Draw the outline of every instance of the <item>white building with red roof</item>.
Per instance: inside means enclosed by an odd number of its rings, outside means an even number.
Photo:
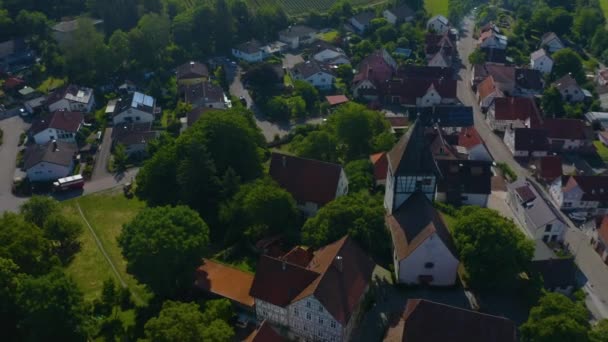
[[[474,126],[469,127],[463,127],[460,131],[458,135],[458,142],[457,146],[462,146],[468,151],[468,160],[487,161],[492,161],[493,159],[490,154],[482,139],[477,131]]]
[[[83,113],[60,110],[58,110],[47,116],[41,117],[34,121],[30,129],[30,136],[32,136],[37,144],[44,144],[53,140],[72,143],[76,143],[76,135],[82,126],[84,118]]]
[[[573,212],[583,212],[589,215],[603,215],[608,213],[608,177],[604,176],[566,176],[551,184],[549,189],[551,195],[562,210]]]

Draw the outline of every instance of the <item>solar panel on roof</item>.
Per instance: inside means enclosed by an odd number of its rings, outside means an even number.
[[[143,103],[143,100],[144,96],[142,93],[136,92],[133,94],[132,107],[136,107]]]
[[[144,105],[149,107],[153,107],[154,101],[154,99],[150,96],[145,95],[143,99],[143,103]]]

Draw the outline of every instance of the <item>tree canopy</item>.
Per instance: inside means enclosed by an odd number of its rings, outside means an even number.
[[[495,211],[487,208],[465,207],[460,211],[453,229],[454,233],[454,239],[460,255],[460,259],[466,269],[470,286],[481,289],[495,288],[502,289],[507,288],[513,284],[518,274],[526,270],[534,252],[533,242],[527,239],[518,229],[513,222],[505,218]]]
[[[191,288],[194,278],[193,270],[200,265],[204,252],[209,242],[209,228],[196,212],[184,206],[164,207],[147,208],[143,210],[131,221],[123,226],[123,230],[117,239],[123,255],[127,261],[127,269],[143,283],[149,286],[154,292],[162,297],[174,296],[178,290]]]
[[[583,82],[585,78],[581,57],[573,50],[569,48],[565,48],[558,51],[554,53],[552,57],[554,61],[554,65],[552,71],[553,75],[557,78],[561,77],[569,73],[579,82]]]
[[[345,172],[348,180],[349,188],[349,192],[354,193],[363,190],[367,191],[374,187],[375,181],[373,171],[373,166],[369,160],[370,159],[361,159],[349,162],[345,167]]]

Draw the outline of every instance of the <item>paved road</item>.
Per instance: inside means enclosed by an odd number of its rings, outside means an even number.
[[[464,66],[459,73],[458,97],[463,103],[474,107],[475,119],[475,127],[486,144],[490,152],[496,161],[507,163],[520,178],[527,178],[538,186],[542,190],[541,194],[549,201],[550,205],[556,206],[547,192],[530,177],[530,172],[517,163],[501,139],[492,132],[485,120],[484,116],[479,107],[474,94],[470,86],[470,74],[471,68],[468,62],[468,55],[475,49],[475,41],[471,36],[474,23],[470,18],[464,21],[460,40],[458,44],[458,50]],[[574,225],[564,214],[563,219],[569,224],[565,237],[565,242],[569,244],[574,253],[576,262],[580,269],[584,274],[581,280],[581,285],[587,294],[587,305],[594,317],[599,318],[608,318],[608,268],[589,244],[589,237]]]
[[[111,153],[111,142],[112,126],[105,129],[102,142],[98,149],[98,153],[96,159],[94,168],[91,179],[94,180],[106,178],[111,177],[112,173],[109,172],[107,167],[110,159]]]
[[[268,121],[255,105],[247,89],[245,89],[241,79],[241,71],[239,67],[236,72],[230,86],[230,95],[237,97],[242,97],[246,99],[248,106],[254,113],[257,126],[261,129],[267,141],[273,141],[276,135],[281,137],[289,133],[289,132],[295,125],[307,123],[318,124],[322,122],[322,119],[318,118],[310,119],[304,122],[298,122],[294,124],[290,123],[275,123]]]
[[[12,194],[11,189],[16,167],[16,157],[19,149],[18,144],[21,133],[28,129],[29,125],[22,120],[18,115],[14,115],[0,121],[0,127],[3,131],[3,142],[0,148],[0,211],[15,211],[26,200],[22,198],[16,197]]]

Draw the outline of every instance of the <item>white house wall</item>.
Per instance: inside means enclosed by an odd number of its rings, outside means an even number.
[[[429,275],[433,277],[433,281],[429,285],[440,286],[450,286],[455,284],[459,262],[451,253],[440,238],[435,234],[433,234],[419,246],[406,258],[400,261],[397,271],[398,281],[405,284],[419,284],[419,276],[424,275]],[[433,268],[425,268],[426,263],[433,263]]]
[[[116,125],[123,123],[148,123],[154,121],[154,115],[150,113],[139,110],[134,108],[130,108],[117,115],[113,117],[113,124]],[[139,118],[139,120],[136,119]]]
[[[40,162],[32,167],[26,171],[28,178],[32,181],[51,181],[68,176],[72,170],[72,166],[64,166],[56,164],[45,162]]]

